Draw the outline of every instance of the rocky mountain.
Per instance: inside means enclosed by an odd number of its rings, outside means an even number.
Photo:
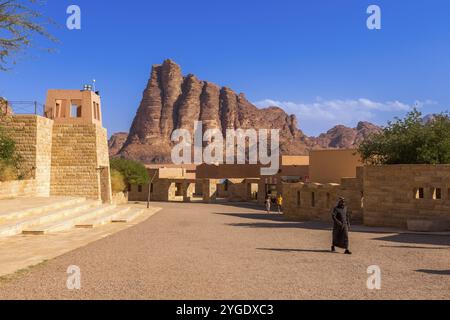
[[[337,126],[319,137],[307,137],[298,127],[297,118],[293,115],[289,115],[277,106],[260,109],[248,101],[243,93],[237,94],[230,88],[222,87],[210,82],[201,80],[191,74],[183,76],[180,66],[171,60],[166,60],[160,65],[154,65],[140,104],[128,135],[124,133],[114,134],[110,140],[110,152],[112,156],[120,156],[147,163],[170,163],[173,144],[170,138],[174,129],[186,129],[193,133],[195,121],[203,121],[204,130],[215,128],[219,129],[225,138],[226,129],[280,129],[280,150],[283,155],[300,155],[307,154],[312,148],[350,148],[355,146],[371,132],[376,132],[379,128],[369,123],[362,122],[354,129],[341,126]]]
[[[108,142],[109,152],[110,156],[114,156],[118,154],[122,148],[128,137],[128,133],[124,132],[119,132],[112,135]]]
[[[163,64],[153,66],[150,78],[143,93],[143,97],[127,138],[119,154],[124,157],[134,159],[146,163],[165,163],[171,160],[171,151],[173,144],[170,139],[173,130],[182,128],[193,132],[195,121],[203,121],[204,129],[219,128],[224,136],[227,128],[258,129],[280,129],[280,149],[283,154],[305,154],[310,144],[309,138],[304,135],[297,127],[297,120],[295,116],[286,114],[281,108],[275,107],[260,109],[249,102],[243,94],[238,94],[226,87],[220,87],[213,83],[200,80],[192,74],[183,77],[180,66],[170,60],[166,60]]]
[[[359,122],[356,128],[351,128],[341,125],[336,126],[331,129],[326,133],[321,134],[319,137],[310,139],[313,141],[313,148],[326,148],[324,149],[333,148],[341,149],[344,148],[354,148],[358,146],[362,141],[372,134],[380,132],[381,128],[371,123],[367,122]]]

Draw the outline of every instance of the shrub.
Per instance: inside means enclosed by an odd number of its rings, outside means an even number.
[[[112,169],[111,172],[111,178],[112,192],[115,193],[119,193],[124,191],[126,187],[124,176],[118,171],[114,169]]]
[[[137,185],[147,185],[150,180],[147,170],[144,165],[138,162],[131,160],[119,158],[114,158],[110,160],[111,170],[116,170],[121,173],[124,178],[126,184]]]
[[[16,152],[16,144],[14,140],[7,136],[3,128],[0,127],[0,176],[1,174],[0,180],[5,181],[14,180],[23,177],[19,173],[21,158]]]
[[[18,172],[16,168],[11,164],[5,161],[1,160],[0,161],[0,182],[3,182],[17,180],[19,176],[18,177]]]
[[[5,160],[12,160],[15,158],[15,154],[16,146],[15,141],[6,135],[3,128],[0,127],[0,159]]]

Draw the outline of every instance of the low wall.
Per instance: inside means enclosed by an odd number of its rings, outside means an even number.
[[[35,197],[37,194],[37,188],[38,190],[36,179],[30,180],[24,180],[16,181],[0,182],[0,200],[18,197]]]
[[[363,181],[362,183],[363,171],[362,167],[357,169],[357,178],[347,178],[341,179],[341,184],[335,184],[331,183],[327,184],[313,183],[284,183],[282,189],[284,204],[284,212],[285,216],[292,219],[305,220],[317,220],[331,222],[331,210],[336,204],[339,197],[344,197],[347,203],[351,220],[355,222],[362,221],[363,217],[362,201],[363,189]]]
[[[123,192],[118,192],[120,193],[113,193],[112,195],[112,199],[111,203],[115,205],[120,205],[129,203],[128,202],[128,194]]]
[[[364,177],[364,223],[369,226],[381,226],[407,228],[408,220],[441,221],[450,221],[450,165],[394,165],[390,166],[373,166],[365,168]]]

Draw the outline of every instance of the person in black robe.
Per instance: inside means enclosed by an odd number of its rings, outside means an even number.
[[[334,252],[336,251],[336,247],[340,248],[345,249],[345,254],[351,255],[352,254],[349,249],[349,230],[350,224],[348,214],[348,209],[345,202],[345,198],[340,198],[336,207],[332,211],[332,217],[334,225],[333,226],[333,242],[331,251]]]

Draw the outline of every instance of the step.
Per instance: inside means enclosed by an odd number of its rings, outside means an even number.
[[[129,211],[119,215],[112,220],[113,223],[126,223],[131,221],[135,219],[144,212],[144,209],[136,208],[131,208]]]
[[[5,213],[0,213],[0,222],[7,222],[13,220],[20,219],[29,216],[64,208],[85,202],[87,200],[84,198],[69,198],[63,199],[55,199],[54,202],[43,205],[38,206]],[[31,200],[25,199],[22,201],[33,201]]]
[[[92,228],[104,225],[110,223],[118,216],[124,214],[130,210],[130,207],[118,207],[111,211],[107,211],[107,212],[99,216],[85,221],[76,225],[75,227],[78,228]]]
[[[19,219],[15,221],[4,224],[0,224],[0,238],[3,237],[15,235],[22,233],[24,229],[32,228],[33,226],[40,225],[53,222],[66,217],[72,215],[94,208],[99,205],[99,201],[85,201],[82,203],[76,204],[60,209],[54,211],[46,212],[41,213]]]
[[[60,220],[50,223],[37,225],[24,229],[22,233],[29,235],[41,235],[56,232],[64,231],[68,230],[72,228],[76,225],[100,215],[108,211],[112,210],[117,206],[113,205],[103,205],[97,208],[85,210],[79,213],[70,216],[62,220]]]

